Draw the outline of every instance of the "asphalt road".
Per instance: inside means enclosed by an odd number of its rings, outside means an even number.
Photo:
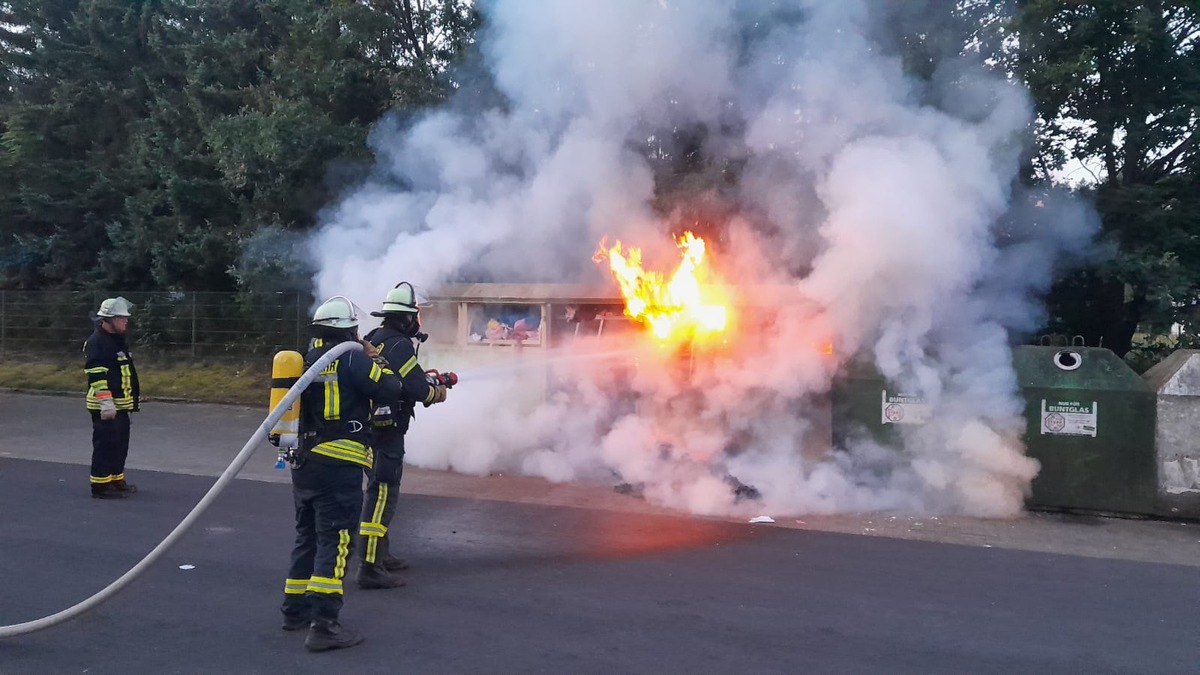
[[[1192,566],[847,534],[697,518],[583,502],[578,506],[471,494],[403,494],[393,530],[412,564],[406,588],[382,591],[348,589],[343,621],[366,633],[366,642],[350,650],[320,654],[304,652],[302,635],[279,631],[278,605],[293,535],[289,487],[278,480],[237,480],[174,550],[112,601],[72,622],[37,633],[0,641],[0,673],[528,673],[1193,672],[1200,670],[1200,633],[1195,616],[1200,602],[1200,576]],[[213,483],[187,459],[179,471],[129,471],[143,490],[131,500],[103,501],[88,498],[85,466],[65,460],[87,416],[71,425],[14,416],[14,397],[0,397],[0,432],[9,432],[0,461],[0,625],[32,620],[79,602],[129,569],[170,531]],[[135,453],[180,452],[188,443],[169,446],[153,429],[169,429],[151,408],[135,433]],[[20,458],[41,449],[54,462]],[[241,433],[225,427],[212,435]]]

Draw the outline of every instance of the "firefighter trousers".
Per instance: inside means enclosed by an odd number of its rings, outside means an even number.
[[[396,509],[403,470],[404,449],[404,434],[396,430],[386,431],[377,431],[373,443],[375,458],[370,480],[365,493],[359,532],[363,539],[363,561],[369,564],[378,564],[389,555],[388,529]]]
[[[118,411],[115,418],[111,420],[102,420],[98,410],[91,410],[92,426],[92,453],[90,473],[90,481],[93,486],[101,486],[124,480],[124,471],[128,452],[130,436],[130,413],[126,411]]]
[[[352,532],[362,507],[362,486],[363,468],[357,464],[310,453],[303,463],[292,471],[297,536],[285,585],[285,596],[282,610],[285,616],[311,617],[336,621],[343,603],[343,579],[353,548]]]

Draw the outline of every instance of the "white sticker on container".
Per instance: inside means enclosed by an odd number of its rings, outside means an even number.
[[[889,394],[885,389],[882,393],[881,424],[911,424],[918,425],[927,423],[932,415],[931,407],[922,397],[899,393]]]
[[[1098,402],[1094,401],[1089,404],[1085,402],[1064,400],[1051,400],[1041,399],[1041,427],[1040,434],[1045,435],[1068,435],[1097,437],[1098,406]]]

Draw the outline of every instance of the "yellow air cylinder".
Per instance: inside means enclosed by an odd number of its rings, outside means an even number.
[[[276,353],[273,360],[270,399],[270,410],[274,410],[303,373],[303,357],[299,352],[287,350]],[[293,449],[297,447],[300,404],[298,397],[281,417],[271,430],[269,437],[273,443],[281,449]]]

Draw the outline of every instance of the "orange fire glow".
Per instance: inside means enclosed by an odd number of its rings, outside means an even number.
[[[655,336],[662,341],[675,341],[719,333],[725,329],[728,321],[728,309],[717,286],[703,283],[710,275],[705,259],[706,242],[689,231],[676,240],[683,258],[668,281],[661,273],[642,268],[641,250],[636,248],[625,249],[619,240],[610,249],[602,242],[596,256],[597,261],[607,258],[626,303],[625,314],[648,325]]]

